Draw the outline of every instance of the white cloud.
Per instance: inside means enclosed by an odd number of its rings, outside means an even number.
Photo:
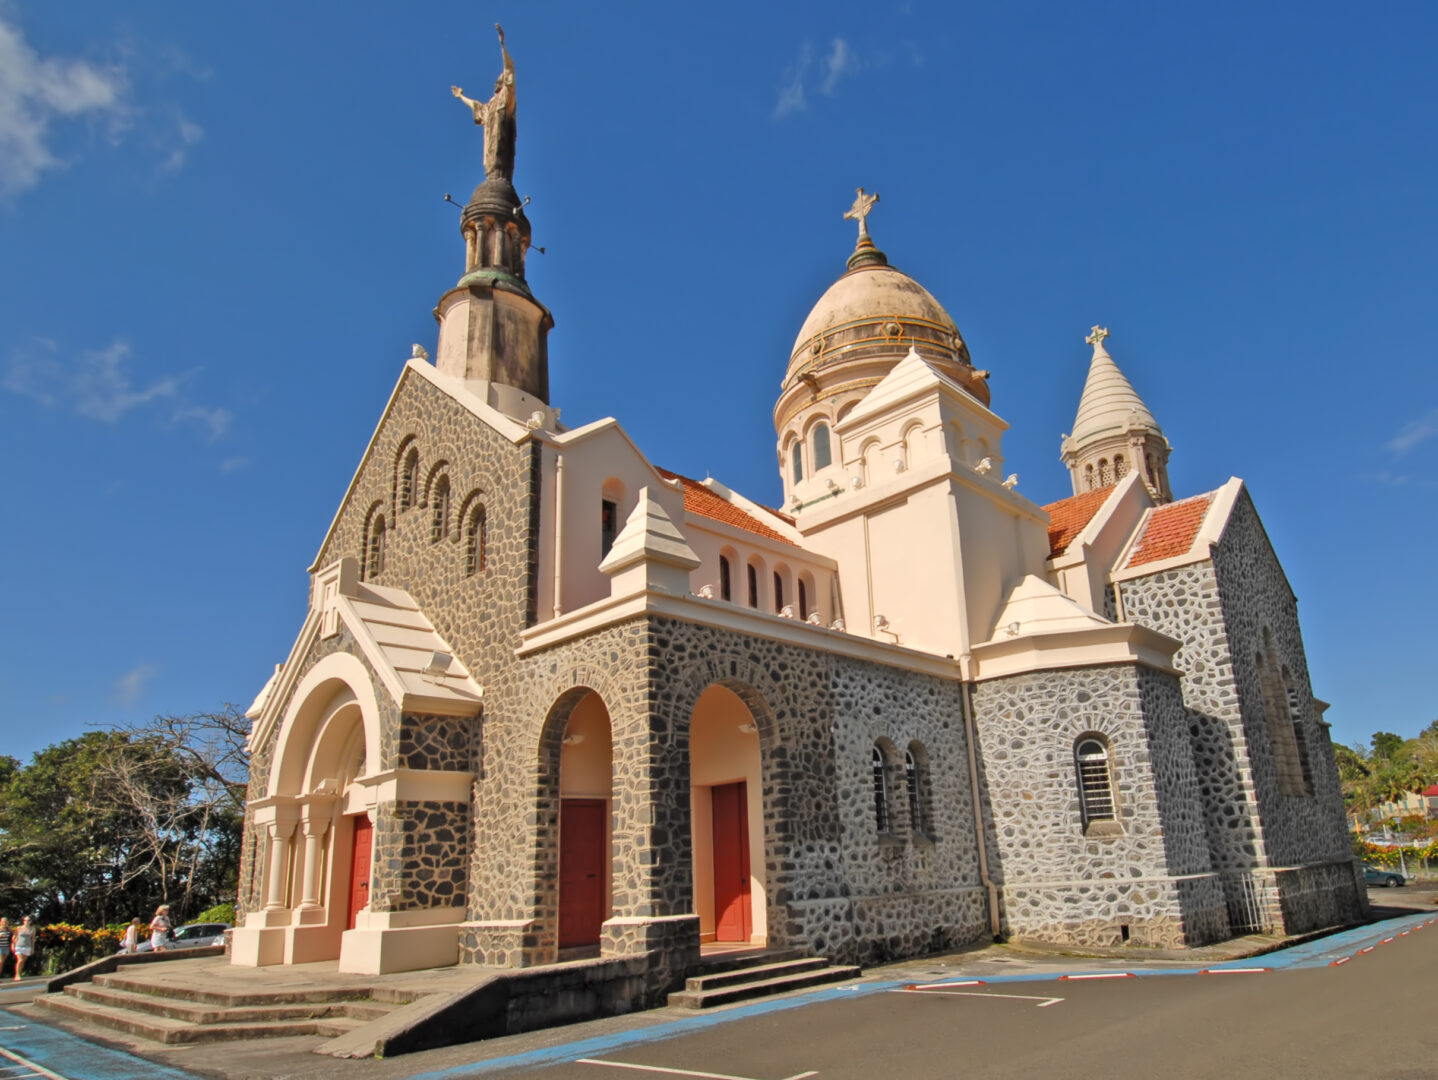
[[[196,405],[184,405],[174,414],[175,422],[194,422],[207,432],[210,441],[217,440],[227,432],[233,419],[232,412],[223,408],[212,408]]]
[[[1384,445],[1396,457],[1402,457],[1423,443],[1438,435],[1438,409],[1432,409],[1424,416],[1407,424],[1392,438]]]
[[[76,360],[64,357],[57,342],[40,338],[30,348],[16,351],[0,382],[0,387],[48,406],[68,407],[83,417],[114,425],[138,408],[162,401],[172,402],[171,422],[195,424],[212,442],[229,432],[234,416],[228,409],[203,405],[188,399],[181,390],[189,375],[170,375],[137,385],[128,365],[132,350],[128,343],[118,339],[103,349],[83,351]]]
[[[857,63],[846,41],[842,38],[836,37],[831,41],[831,47],[824,66],[824,75],[819,87],[821,93],[827,96],[833,96],[839,81],[857,70]]]
[[[205,132],[202,126],[190,120],[182,113],[177,110],[175,114],[175,128],[165,141],[169,148],[169,152],[159,166],[159,172],[177,172],[185,165],[191,149],[197,145],[204,138]]]
[[[796,60],[784,73],[773,115],[776,120],[793,113],[805,111],[808,106],[804,86],[804,79],[812,62],[812,50],[809,44],[804,43]]]
[[[112,705],[119,707],[127,707],[135,705],[140,699],[147,684],[160,671],[156,665],[142,663],[118,678],[112,686],[110,698]]]
[[[63,167],[64,163],[51,148],[52,126],[56,120],[92,115],[109,120],[112,135],[117,135],[127,121],[129,81],[121,67],[100,65],[86,60],[39,56],[26,41],[19,27],[0,16],[0,198],[10,198],[36,185],[44,172]]]
[[[831,40],[827,54],[816,64],[813,49],[809,43],[803,43],[794,62],[784,70],[773,114],[773,119],[778,120],[792,114],[807,111],[809,104],[809,91],[813,90],[826,97],[834,97],[841,81],[859,71],[862,65],[845,39],[837,36]]]

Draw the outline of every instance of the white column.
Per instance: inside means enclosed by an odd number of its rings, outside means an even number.
[[[266,910],[275,911],[284,909],[291,851],[291,839],[294,829],[294,821],[283,823],[271,823],[268,827],[270,842],[270,853],[268,877],[268,895]]]
[[[301,824],[303,844],[303,865],[301,901],[300,907],[304,909],[315,909],[320,907],[320,867],[324,849],[324,839],[329,823],[328,818],[306,816]]]

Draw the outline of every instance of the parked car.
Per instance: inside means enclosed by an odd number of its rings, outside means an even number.
[[[1406,879],[1400,872],[1364,865],[1364,880],[1366,884],[1377,884],[1386,887],[1400,887],[1406,885]]]
[[[195,923],[182,926],[174,930],[172,940],[166,948],[173,949],[184,949],[204,947],[223,943],[225,931],[231,928],[230,924],[220,923]],[[151,952],[152,948],[150,940],[146,938],[136,949],[137,953]]]

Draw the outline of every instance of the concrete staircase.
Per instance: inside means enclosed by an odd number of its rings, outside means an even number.
[[[668,1004],[672,1007],[688,1009],[704,1009],[850,979],[860,975],[860,967],[845,965],[834,965],[825,957],[809,957],[796,950],[776,950],[707,959],[686,980],[685,989],[669,995]]]
[[[95,976],[93,981],[68,985],[62,993],[38,997],[33,1005],[61,1022],[96,1025],[165,1044],[180,1044],[301,1035],[337,1037],[389,1014],[410,999],[384,987],[324,988],[253,993],[160,985],[118,973]]]

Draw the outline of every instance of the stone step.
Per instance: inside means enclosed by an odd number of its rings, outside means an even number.
[[[139,994],[172,998],[224,1007],[232,1007],[345,1002],[371,999],[370,987],[361,984],[337,987],[316,987],[279,991],[236,992],[221,989],[207,990],[119,974],[107,974],[94,977],[93,985]]]
[[[703,991],[750,982],[766,981],[777,977],[823,969],[829,966],[829,961],[823,957],[806,957],[751,965],[718,973],[706,973],[686,979],[686,991]]]
[[[111,986],[97,986],[90,984],[76,984],[66,988],[65,993],[85,1002],[198,1024],[247,1023],[300,1019],[346,1018],[366,1021],[386,1015],[395,1007],[371,1002],[320,1002],[227,1007],[172,997],[121,990]]]
[[[63,995],[49,995],[33,1002],[36,1007],[64,1022],[96,1025],[170,1045],[303,1035],[321,1035],[332,1037],[354,1029],[362,1022],[343,1018],[286,1020],[263,1022],[200,1024],[98,1004]]]
[[[799,949],[757,949],[740,951],[703,958],[689,969],[697,978],[755,966],[809,958],[809,954]]]
[[[700,991],[685,990],[669,995],[668,1002],[671,1007],[690,1009],[705,1009],[751,999],[779,994],[845,980],[860,975],[860,969],[855,966],[827,966],[827,967],[759,981],[746,982]]]

